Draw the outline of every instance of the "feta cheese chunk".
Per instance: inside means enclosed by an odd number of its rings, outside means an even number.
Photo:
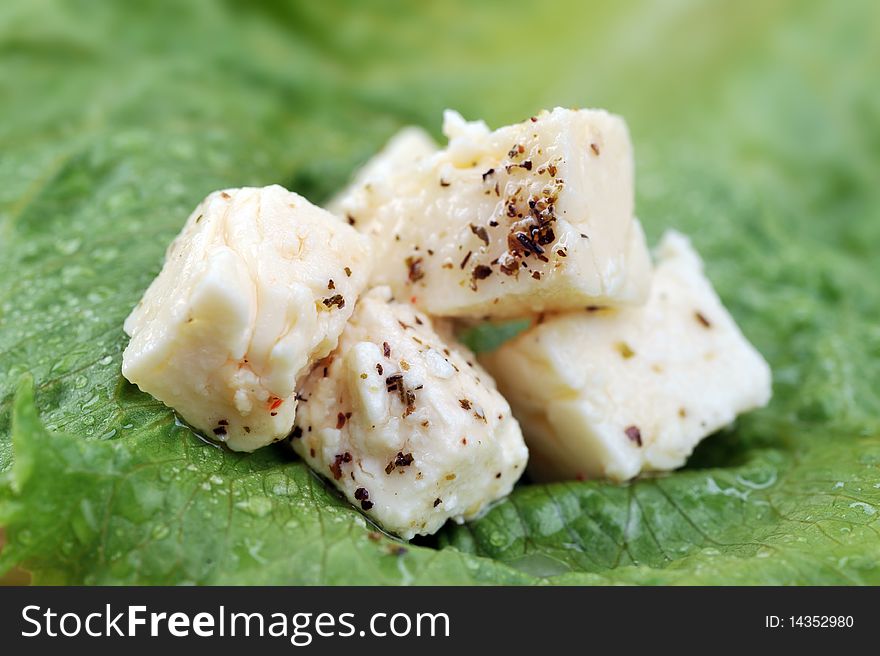
[[[333,349],[368,279],[371,260],[368,240],[336,217],[277,185],[263,188],[230,189],[210,194],[189,217],[184,228],[167,250],[164,267],[125,322],[124,329],[131,339],[123,355],[123,376],[170,407],[194,427],[240,452],[255,449],[289,435],[295,415],[297,381],[307,374],[312,364]]]
[[[704,275],[700,259],[684,236],[670,231],[661,242],[649,300],[644,307],[552,315],[481,359],[514,409],[526,435],[532,455],[530,470],[539,480],[602,477],[623,481],[645,471],[669,470],[680,466],[702,438],[731,422],[737,414],[766,405],[771,395],[771,372],[766,362],[742,335]]]
[[[373,208],[395,196],[394,181],[397,175],[405,175],[412,171],[420,161],[439,150],[437,145],[427,132],[420,128],[412,126],[404,128],[392,137],[383,149],[366,163],[358,172],[350,185],[326,204],[327,209],[356,227],[356,228],[377,238],[377,246],[381,247],[385,240],[380,238],[385,234],[384,216]]]
[[[301,388],[301,400],[291,444],[310,466],[328,479],[378,524],[404,538],[436,532],[450,517],[458,522],[476,517],[489,503],[508,494],[524,470],[528,455],[518,423],[488,374],[476,362],[474,356],[458,343],[443,341],[427,317],[409,305],[393,301],[388,287],[377,288],[362,297],[334,352],[316,366]]]
[[[405,133],[396,138],[331,206],[373,237],[377,260],[372,283],[390,285],[394,293],[434,316],[511,318],[534,312],[568,310],[594,304],[618,305],[643,303],[649,286],[650,260],[641,228],[633,218],[634,194],[633,152],[624,120],[600,110],[570,110],[558,108],[522,123],[491,131],[481,122],[465,122],[458,113],[447,111],[443,128],[450,141],[447,148],[431,153],[433,144],[420,132]]]

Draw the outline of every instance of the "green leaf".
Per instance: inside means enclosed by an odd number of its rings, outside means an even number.
[[[768,447],[751,449],[744,463],[734,466],[693,469],[619,486],[597,483],[573,483],[524,487],[476,523],[448,531],[440,543],[498,560],[537,576],[555,576],[560,583],[580,581],[579,572],[596,573],[606,583],[679,584],[869,584],[880,584],[880,438],[863,438],[843,447],[826,435],[800,436],[788,451]],[[732,433],[715,439],[740,439]]]
[[[0,570],[23,564],[39,583],[880,583],[880,386],[880,281],[876,274],[876,244],[880,242],[880,130],[880,42],[871,32],[880,19],[876,3],[760,2],[609,3],[600,9],[579,2],[393,3],[144,3],[122,6],[16,2],[0,7],[0,88],[4,118],[0,127],[0,523],[7,530]],[[172,413],[121,377],[122,321],[161,266],[164,249],[196,202],[215,188],[279,182],[320,203],[400,126],[416,122],[436,133],[445,106],[498,126],[556,104],[607,107],[627,117],[637,149],[637,210],[652,241],[668,226],[690,233],[723,300],[774,369],[774,402],[701,445],[684,470],[619,486],[594,481],[539,486],[526,481],[484,518],[407,546],[380,534],[289,453],[275,448],[244,456],[212,448],[176,422]],[[490,349],[508,334],[483,328],[470,333],[473,344]]]
[[[8,527],[8,544],[0,556],[0,569],[19,562],[36,573],[40,584],[335,584],[419,584],[499,582],[524,583],[530,578],[501,564],[449,550],[441,552],[405,545],[379,533],[362,515],[328,489],[306,466],[278,449],[266,449],[250,455],[232,454],[194,438],[190,432],[169,418],[124,439],[91,441],[43,430],[36,414],[29,380],[15,398],[13,438],[16,458],[0,501],[0,518]]]

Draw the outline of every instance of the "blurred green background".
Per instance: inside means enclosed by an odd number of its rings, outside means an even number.
[[[689,233],[706,260],[708,273],[741,325],[775,368],[775,397],[772,407],[747,421],[735,439],[718,439],[698,453],[690,466],[716,466],[745,460],[751,448],[772,445],[798,460],[800,435],[877,436],[880,291],[877,260],[880,231],[880,11],[876,2],[763,1],[549,2],[198,2],[99,3],[95,2],[5,1],[0,10],[0,471],[12,461],[10,434],[11,400],[23,372],[35,375],[37,408],[48,428],[90,438],[119,439],[123,426],[147,424],[163,412],[120,384],[121,321],[160,267],[162,252],[193,206],[210,191],[227,186],[283,184],[320,203],[401,126],[416,123],[438,135],[442,109],[450,107],[499,127],[555,105],[607,108],[626,117],[636,146],[638,211],[652,243],[667,226]]]

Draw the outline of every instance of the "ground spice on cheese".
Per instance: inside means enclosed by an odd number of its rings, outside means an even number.
[[[639,446],[643,445],[640,429],[636,426],[632,425],[625,428],[625,433],[629,439],[635,443]]]

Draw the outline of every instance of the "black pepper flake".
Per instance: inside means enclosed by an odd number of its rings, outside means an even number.
[[[354,226],[356,222],[356,221],[355,217],[350,214],[347,214],[346,217],[349,225]]]
[[[401,402],[405,407],[403,417],[410,416],[415,410],[415,403],[416,397],[414,391],[405,387],[403,380],[403,375],[398,373],[390,376],[386,378],[386,389],[389,393],[393,392],[397,392]]]
[[[638,427],[634,425],[630,425],[625,429],[625,433],[629,439],[635,443],[639,446],[643,445],[641,433]]]
[[[385,382],[387,391],[390,392],[399,390],[403,380],[403,375],[398,373],[399,374],[394,374],[386,378]]]
[[[532,161],[530,160],[526,160],[520,164],[521,167],[528,171],[532,171]]]
[[[499,268],[501,272],[509,276],[512,276],[517,274],[519,267],[517,260],[514,256],[506,253],[499,260]]]
[[[213,429],[213,433],[218,436],[226,435],[228,433],[227,432],[226,428],[222,426],[219,426]]]
[[[550,225],[544,224],[534,231],[536,242],[542,245],[547,245],[551,243],[555,240],[555,233]]]
[[[244,426],[243,428],[245,432],[249,434],[251,431],[250,427],[248,426]]]
[[[336,428],[341,430],[344,426],[346,422],[346,416],[345,414],[340,412],[337,416],[337,421]]]
[[[348,451],[343,454],[338,454],[335,456],[334,463],[328,466],[336,481],[342,477],[342,464],[351,462],[352,458],[351,454]],[[316,454],[312,448],[311,452],[312,458]]]
[[[380,376],[383,375],[383,368],[380,362],[376,364],[376,369],[378,373]]]
[[[433,503],[433,507],[435,507],[435,508],[441,504],[442,502],[442,500],[440,498],[436,498]]]
[[[536,280],[541,280],[541,273],[538,271],[534,271],[531,273],[531,277]]]
[[[335,284],[333,280],[334,279],[329,279],[328,284],[328,289],[331,290],[335,290]]]
[[[590,143],[590,148],[594,154],[594,155],[599,156],[600,152],[598,145],[595,143]]]
[[[405,418],[415,411],[415,401],[416,399],[414,391],[408,389],[404,391],[403,397],[405,398],[402,399],[406,406],[403,415]]]
[[[374,505],[372,501],[367,500],[363,500],[362,502],[361,500],[361,506],[364,511],[369,511]]]
[[[298,439],[302,437],[303,433],[302,428],[298,426],[295,426],[291,432],[290,437],[294,439]]]
[[[698,322],[707,329],[711,327],[711,323],[701,312],[697,311],[695,313],[695,317]]]
[[[391,351],[389,343],[386,341],[387,342],[383,342],[383,351],[384,357],[389,358],[391,355]]]
[[[416,282],[424,277],[424,272],[422,268],[422,257],[414,257],[410,256],[405,259],[405,263],[408,269],[408,278],[410,282]]]
[[[411,465],[414,461],[413,453],[406,453],[398,452],[394,462],[395,466],[403,467]]]
[[[460,269],[464,269],[472,254],[472,251],[468,251],[468,252],[465,256],[460,264]]]
[[[337,294],[330,297],[323,299],[322,303],[329,308],[335,306],[340,309],[345,308],[345,300],[343,296],[339,294]]]
[[[450,185],[450,183],[442,179],[440,179],[440,186],[443,187],[449,187]]]
[[[483,226],[478,226],[471,224],[470,228],[472,232],[476,236],[487,245],[489,244],[489,239],[488,234],[486,230]]]
[[[482,174],[482,180],[485,182],[487,178],[491,175],[495,173],[495,168],[491,168]]]
[[[471,408],[471,402],[467,399],[459,399],[459,403],[462,409],[466,410],[470,410]]]
[[[517,243],[527,252],[533,253],[537,255],[544,253],[544,249],[538,244],[528,235],[522,232],[517,232],[512,235]]]
[[[557,249],[556,254],[561,257],[567,257],[567,252],[564,250],[566,249],[559,248],[561,249]]]
[[[502,475],[501,472],[497,472],[495,476],[496,479],[500,479]]]
[[[490,276],[492,272],[491,268],[485,265],[476,265],[473,270],[473,278],[479,280],[484,279]]]
[[[344,266],[344,271],[347,277],[351,277],[352,273],[351,269],[350,268],[346,266],[345,268]]]
[[[369,500],[369,493],[366,488],[360,487],[355,490],[354,495],[355,499],[361,502],[361,507],[365,510],[369,510],[373,505]]]

